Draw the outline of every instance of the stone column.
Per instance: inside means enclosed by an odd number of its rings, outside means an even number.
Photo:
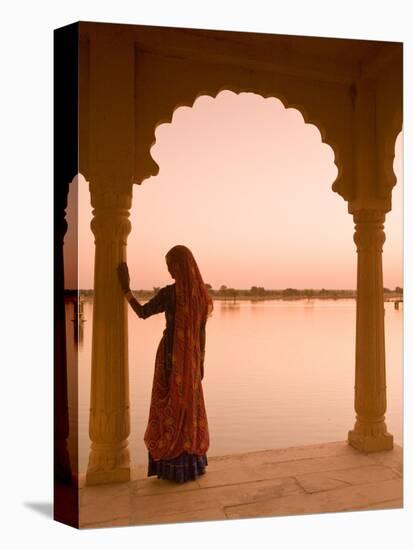
[[[386,403],[385,343],[384,330],[384,309],[382,263],[382,249],[385,239],[384,226],[385,212],[367,209],[354,212],[355,229],[354,240],[357,246],[358,259],[357,276],[356,356],[355,375],[355,400],[356,420],[354,428],[348,435],[348,443],[360,451],[367,452],[389,450],[393,448],[393,436],[388,433],[385,421]]]
[[[91,225],[95,238],[95,257],[92,356],[91,399],[89,434],[92,442],[86,479],[86,483],[90,485],[105,483],[124,482],[130,480],[130,465],[128,443],[128,438],[130,431],[128,352],[127,303],[123,296],[116,271],[119,262],[126,261],[126,241],[131,228],[129,218],[129,210],[131,205],[132,193],[117,193],[115,189],[95,197],[92,191],[93,217]]]

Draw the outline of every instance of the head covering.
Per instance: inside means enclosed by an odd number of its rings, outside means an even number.
[[[175,279],[175,309],[172,354],[172,368],[167,387],[158,389],[152,403],[151,419],[145,434],[145,441],[151,454],[154,459],[168,459],[176,457],[183,453],[201,455],[205,454],[209,446],[209,434],[201,381],[200,328],[212,311],[213,305],[192,252],[184,245],[176,245],[166,255],[167,262]]]
[[[191,251],[186,247],[182,245],[177,245],[168,251],[166,257],[168,265],[172,267],[173,273],[176,283],[176,289],[177,307],[182,306],[185,314],[187,306],[194,321],[204,320],[212,311],[213,305],[207,289],[203,281],[200,271]]]

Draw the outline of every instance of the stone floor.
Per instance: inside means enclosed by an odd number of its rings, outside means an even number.
[[[398,445],[391,451],[369,454],[359,453],[345,442],[335,442],[324,444],[280,449],[209,458],[207,473],[196,481],[180,485],[154,478],[146,478],[146,466],[133,468],[132,480],[127,483],[80,488],[80,527],[85,528],[247,518],[361,510],[403,508],[403,461],[402,450]]]

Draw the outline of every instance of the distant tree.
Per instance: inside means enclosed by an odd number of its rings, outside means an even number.
[[[403,294],[403,288],[398,286],[395,287],[395,292],[399,294]]]
[[[159,292],[160,288],[161,287],[153,287],[153,293],[156,294]]]
[[[234,288],[228,288],[226,292],[227,292],[227,295],[232,297],[234,302],[235,303],[237,295],[238,295],[238,291]]]
[[[297,289],[291,288],[287,288],[283,290],[282,293],[285,296],[295,296],[299,295],[299,291]]]
[[[219,294],[224,297],[226,298],[227,296],[228,287],[225,285],[221,285],[220,289],[219,290]]]

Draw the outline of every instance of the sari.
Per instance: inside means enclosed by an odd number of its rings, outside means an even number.
[[[142,307],[139,316],[145,318],[155,312],[166,311],[167,327],[157,349],[148,423],[144,437],[149,459],[148,476],[155,475],[161,478],[184,482],[204,474],[207,463],[206,453],[209,447],[209,431],[202,386],[205,336],[205,323],[212,310],[212,302],[190,249],[178,244],[167,253],[167,264],[172,267],[175,284],[165,287],[149,302]]]

